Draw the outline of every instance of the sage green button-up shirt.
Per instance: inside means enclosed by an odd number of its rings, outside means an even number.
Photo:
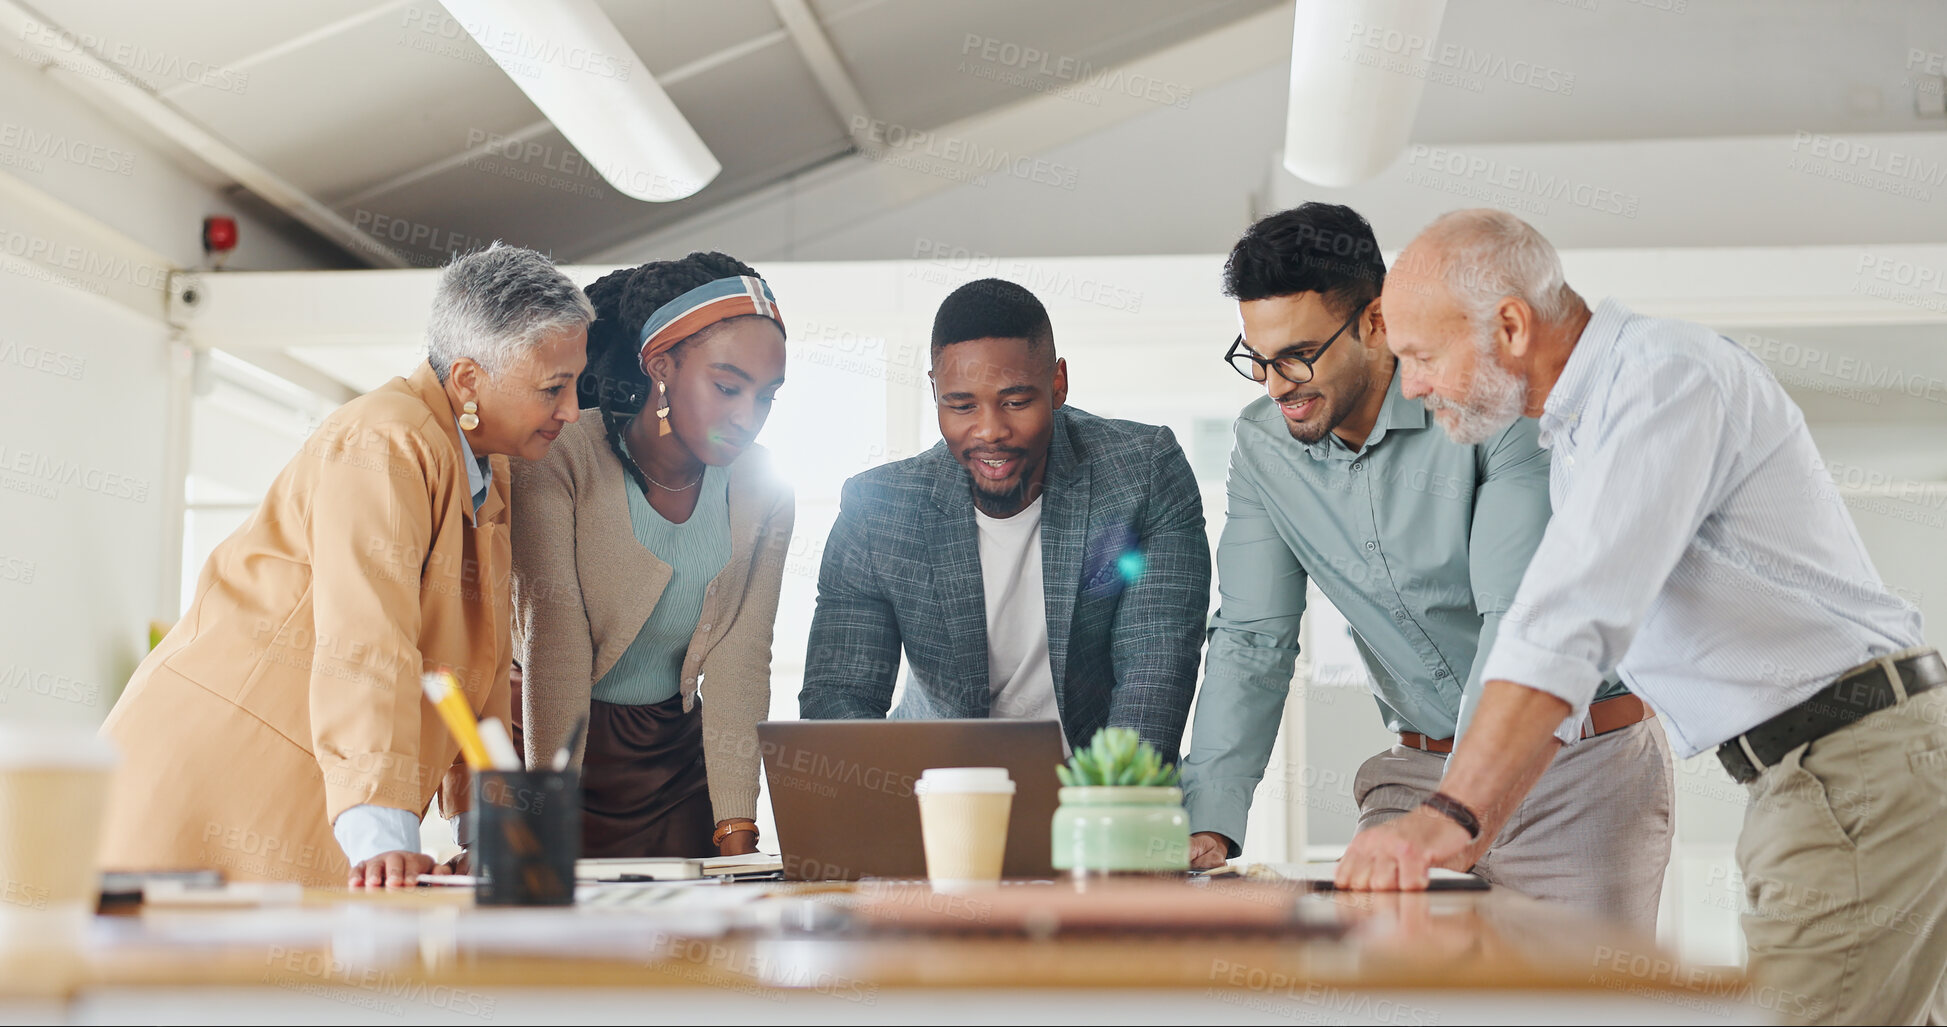
[[[1453,738],[1479,701],[1481,666],[1549,520],[1549,455],[1538,443],[1537,422],[1523,418],[1491,441],[1475,446],[1456,445],[1418,402],[1400,394],[1397,371],[1365,446],[1354,452],[1333,434],[1311,445],[1293,439],[1276,405],[1266,396],[1251,402],[1235,422],[1226,520],[1217,551],[1220,604],[1209,631],[1205,677],[1196,707],[1191,750],[1182,766],[1191,831],[1216,831],[1241,844],[1253,792],[1265,771],[1292,678],[1309,578],[1347,619],[1388,731],[1414,731],[1435,739]],[[1626,691],[1611,680],[1597,698]]]

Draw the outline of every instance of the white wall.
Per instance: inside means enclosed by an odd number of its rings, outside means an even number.
[[[169,272],[201,261],[200,224],[206,214],[238,216],[241,240],[232,267],[316,267],[331,255],[238,207],[216,183],[185,171],[179,157],[142,130],[95,111],[20,56],[17,40],[0,50],[0,308],[0,531],[0,718],[99,721],[147,649],[150,619],[175,616],[173,573],[183,541],[174,523],[171,452],[174,381],[186,385],[189,355],[171,344],[162,301]]]
[[[0,717],[87,721],[101,718],[147,648],[148,624],[159,585],[159,551],[177,541],[164,538],[164,437],[157,429],[166,415],[167,331],[104,300],[11,272],[0,277],[0,384],[0,586]]]

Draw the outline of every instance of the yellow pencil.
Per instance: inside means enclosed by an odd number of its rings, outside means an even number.
[[[422,686],[427,698],[437,709],[452,735],[458,740],[463,755],[469,768],[476,771],[493,769],[493,763],[482,740],[472,711],[458,685],[449,672],[443,670],[425,673],[422,678]]]

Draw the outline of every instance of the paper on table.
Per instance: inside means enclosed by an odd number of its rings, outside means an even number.
[[[742,855],[711,857],[701,860],[701,869],[703,874],[712,876],[761,873],[782,870],[783,866],[780,855],[757,852]]]
[[[764,897],[765,889],[755,886],[704,886],[715,882],[646,882],[642,883],[622,883],[580,884],[577,889],[577,904],[586,909],[642,911],[647,910],[726,910],[748,905]]]
[[[295,906],[302,900],[302,886],[295,882],[232,882],[211,886],[178,880],[156,880],[143,883],[143,902],[145,906],[198,907],[227,908],[269,906]]]
[[[343,909],[308,907],[231,908],[160,907],[146,910],[138,917],[97,917],[98,923],[118,928],[103,940],[110,943],[135,943],[152,944],[159,939],[181,947],[276,944],[294,947],[328,945],[345,920]],[[408,929],[413,922],[409,917],[397,917],[376,928],[371,917],[359,921],[362,932],[369,934]]]
[[[474,887],[484,879],[474,875],[449,874],[420,874],[416,882],[420,887],[433,886]]]
[[[692,880],[702,877],[702,861],[698,859],[675,857],[646,857],[642,858],[584,858],[576,860],[576,878],[582,882],[628,882]]]
[[[610,960],[654,961],[672,955],[672,940],[719,937],[731,927],[727,910],[652,906],[644,908],[508,907],[469,910],[456,919],[452,936],[460,952],[516,954],[558,957],[580,956]]]
[[[1302,865],[1303,869],[1302,876],[1304,880],[1330,883],[1334,879],[1338,861],[1308,861]],[[1465,885],[1486,884],[1478,876],[1470,873],[1439,867],[1429,868],[1429,878],[1431,882],[1453,882]]]

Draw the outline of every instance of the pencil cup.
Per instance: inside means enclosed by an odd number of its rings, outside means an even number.
[[[574,902],[575,868],[581,838],[579,776],[572,771],[477,771],[474,776],[474,807],[478,811],[473,863],[482,878],[476,889],[477,904],[533,906],[570,905]]]

